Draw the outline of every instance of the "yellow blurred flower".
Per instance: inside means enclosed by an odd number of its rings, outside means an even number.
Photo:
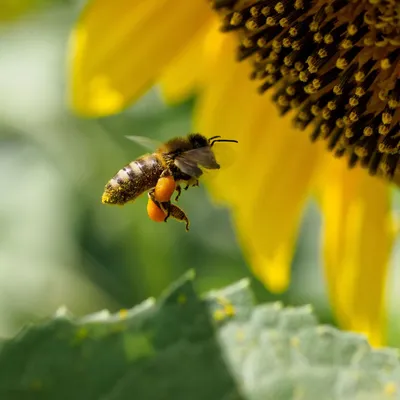
[[[323,216],[325,274],[330,298],[339,321],[344,328],[367,333],[373,344],[380,344],[384,336],[384,291],[394,234],[388,183],[370,176],[358,166],[350,170],[342,160],[335,159],[326,151],[324,143],[311,144],[307,134],[293,130],[290,118],[279,118],[277,109],[267,96],[258,95],[255,82],[248,80],[252,67],[248,62],[237,63],[234,56],[237,39],[234,34],[223,34],[218,31],[218,20],[205,0],[92,0],[79,19],[72,34],[70,54],[73,107],[77,113],[88,116],[102,116],[118,112],[132,103],[154,83],[160,83],[164,97],[172,104],[196,93],[195,128],[207,136],[218,135],[239,140],[240,150],[234,165],[219,172],[211,184],[213,196],[231,207],[239,238],[253,271],[268,288],[274,291],[285,291],[290,281],[290,266],[304,204],[311,193],[318,200]],[[225,9],[225,23],[234,23],[233,29],[246,22],[240,12]],[[225,5],[244,2],[216,0]],[[249,43],[249,38],[241,36],[241,45]]]

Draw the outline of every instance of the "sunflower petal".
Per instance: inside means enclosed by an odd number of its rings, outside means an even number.
[[[317,147],[313,147],[306,135],[293,131],[287,119],[280,119],[274,108],[268,112],[269,117],[264,135],[270,139],[259,145],[263,147],[258,155],[254,155],[257,161],[253,167],[261,181],[249,180],[248,192],[253,191],[255,195],[252,199],[247,213],[241,211],[237,218],[238,224],[242,226],[239,231],[247,236],[242,239],[255,248],[256,259],[254,264],[255,272],[266,285],[273,291],[280,292],[286,289],[289,283],[291,261],[294,253],[298,230],[303,209],[318,160]],[[273,140],[268,132],[279,132],[277,139]]]
[[[317,148],[310,143],[307,135],[293,131],[290,120],[279,118],[275,107],[263,96],[258,95],[253,83],[248,80],[249,67],[246,63],[242,64],[235,63],[232,54],[232,44],[223,39],[218,52],[214,40],[212,51],[218,61],[212,69],[206,88],[201,95],[196,111],[196,128],[207,136],[218,135],[239,141],[238,157],[230,168],[219,170],[216,178],[210,182],[212,193],[220,200],[227,202],[232,208],[235,221],[238,228],[239,236],[255,274],[273,291],[282,291],[288,286],[290,274],[290,267],[298,226],[309,184],[312,179],[317,158]],[[229,100],[229,107],[225,106]]]
[[[93,0],[83,13],[73,32],[70,45],[72,89],[72,105],[76,112],[91,116],[107,115],[121,110],[150,87],[164,68],[187,44],[203,25],[209,16],[209,9],[203,0],[186,1],[182,0]]]
[[[204,39],[212,26],[208,22],[192,39],[187,47],[171,62],[169,67],[164,70],[162,75],[159,80],[163,97],[167,103],[172,104],[178,103],[193,95],[200,86],[204,72],[204,68],[203,64],[204,58]]]
[[[328,162],[320,188],[320,201],[325,224],[324,252],[326,272],[330,297],[339,322],[343,328],[365,333],[373,345],[383,344],[385,319],[384,306],[384,299],[387,274],[394,237],[394,228],[391,212],[388,184],[378,179],[371,177],[364,171],[357,169],[349,172],[344,163],[333,159]]]

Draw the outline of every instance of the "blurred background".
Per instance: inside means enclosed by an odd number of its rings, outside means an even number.
[[[101,197],[104,186],[117,170],[143,153],[143,149],[126,139],[124,135],[144,135],[161,141],[190,131],[191,101],[172,108],[163,104],[155,88],[133,107],[120,115],[100,120],[84,120],[72,115],[66,104],[66,51],[69,31],[79,11],[79,4],[70,0],[1,0],[0,11],[0,325],[0,336],[11,336],[24,324],[52,314],[63,304],[77,316],[105,308],[115,311],[120,308],[130,307],[150,296],[156,296],[174,280],[191,267],[197,271],[199,291],[221,287],[245,277],[250,278],[258,301],[283,301],[286,305],[313,304],[320,321],[334,323],[324,288],[320,249],[320,217],[316,207],[311,200],[305,211],[293,264],[293,276],[290,288],[284,295],[272,295],[253,277],[238,246],[228,210],[213,204],[204,187],[190,189],[179,202],[191,218],[191,234],[186,233],[183,225],[172,220],[167,224],[156,224],[148,219],[146,211],[147,196],[143,196],[135,203],[122,208],[101,205]],[[389,345],[400,346],[400,247],[398,242],[393,258],[388,299],[390,316]],[[398,190],[394,195],[396,211],[400,215],[400,194]]]

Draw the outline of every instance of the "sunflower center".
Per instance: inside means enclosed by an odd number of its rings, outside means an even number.
[[[368,169],[371,174],[380,174],[392,179],[400,164],[400,2],[391,0],[212,0],[212,5],[222,16],[222,31],[239,31],[238,60],[250,58],[253,66],[252,79],[260,81],[260,93],[275,88],[274,100],[282,115],[293,109],[297,110],[294,120],[296,126],[303,130],[312,123],[314,127],[311,140],[323,139],[328,142],[328,148],[338,156],[348,155],[350,167],[359,164]]]

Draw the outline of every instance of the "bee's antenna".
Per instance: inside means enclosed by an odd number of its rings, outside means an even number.
[[[210,142],[215,139],[220,138],[222,137],[220,136],[215,136],[211,137],[207,140]]]
[[[211,147],[217,142],[229,142],[238,143],[238,141],[237,140],[223,139],[215,139],[217,138],[218,138],[218,136],[215,138],[210,143],[210,147]],[[212,137],[211,139],[213,139]]]

